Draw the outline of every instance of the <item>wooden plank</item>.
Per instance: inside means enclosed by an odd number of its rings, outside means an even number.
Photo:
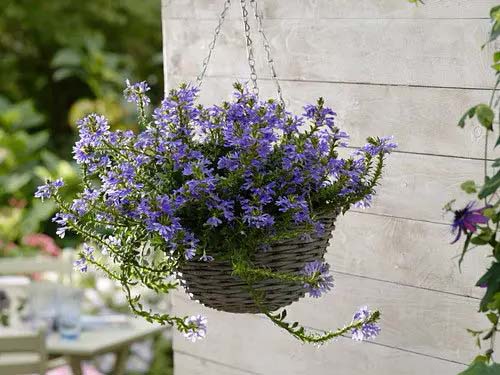
[[[494,0],[425,0],[425,6],[416,7],[405,1],[397,0],[358,0],[354,7],[351,0],[275,0],[273,1],[260,1],[259,4],[266,18],[290,19],[301,18],[327,19],[332,18],[458,18],[488,18],[490,9],[498,3]],[[163,5],[168,11],[165,17],[172,18],[215,19],[222,9],[223,1],[203,0],[164,0]],[[239,16],[239,5],[237,0],[230,13],[231,17]]]
[[[334,273],[336,284],[335,291],[321,299],[303,299],[289,308],[290,319],[297,319],[307,325],[320,329],[327,329],[340,326],[350,319],[354,311],[361,306],[366,305],[380,310],[382,314],[381,323],[383,330],[377,342],[386,345],[450,360],[469,363],[477,352],[474,342],[466,328],[486,328],[489,324],[482,314],[477,313],[478,301],[470,298],[404,286],[357,277]]]
[[[280,78],[288,80],[310,80],[452,87],[481,88],[492,88],[494,78],[490,65],[493,49],[490,45],[481,50],[481,46],[487,38],[489,27],[487,20],[357,20],[302,20],[269,20],[266,25]],[[171,19],[165,21],[167,63],[172,75],[195,76],[199,71],[215,26],[213,20]],[[208,75],[228,77],[245,77],[249,75],[246,59],[246,54],[239,20],[229,20],[220,36],[214,57],[208,69]],[[258,48],[257,67],[262,77],[269,77],[263,58],[262,48]],[[255,37],[255,45],[261,42]]]
[[[281,83],[288,109],[294,113],[302,114],[304,104],[313,103],[320,97],[325,97],[326,103],[338,113],[338,125],[351,135],[351,145],[362,146],[369,135],[393,135],[398,142],[400,151],[478,158],[483,158],[485,130],[477,123],[462,130],[455,126],[465,110],[475,104],[488,101],[490,93],[485,90],[471,90],[392,86],[384,86],[311,82],[295,82],[285,81]],[[235,80],[230,78],[207,78],[203,84],[200,94],[200,102],[207,105],[217,103],[229,99]],[[260,81],[261,98],[276,97],[275,85],[270,81]],[[169,87],[173,88],[182,82],[194,82],[190,77],[171,77],[169,79]]]
[[[175,311],[182,315],[188,311],[195,312],[200,311],[208,317],[209,330],[206,340],[193,344],[176,333],[174,337],[174,349],[262,374],[285,375],[301,375],[306,374],[331,375],[334,368],[334,374],[351,375],[365,373],[376,375],[398,374],[403,375],[437,374],[442,375],[455,375],[466,367],[461,364],[380,345],[365,343],[357,343],[348,338],[341,338],[336,342],[319,348],[309,345],[303,345],[275,327],[268,321],[253,315],[230,315],[202,307],[177,295],[174,305]],[[422,327],[422,322],[414,326],[400,325],[398,335],[411,337],[412,333]],[[310,309],[310,321],[322,314],[317,310]],[[446,345],[453,346],[456,342],[447,342]],[[208,371],[206,375],[217,374]]]
[[[449,214],[445,215],[442,210],[444,204],[456,198],[455,208],[461,207],[474,198],[474,196],[465,194],[459,187],[462,182],[470,179],[481,181],[483,175],[482,168],[483,162],[479,160],[458,159],[434,156],[394,153],[389,157],[382,181],[369,212],[393,216],[444,223],[450,223],[452,218]]]
[[[339,218],[327,254],[327,260],[335,271],[425,288],[481,298],[485,290],[474,286],[477,281],[491,261],[485,249],[477,248],[467,255],[461,273],[457,266],[462,244],[450,245],[451,234],[448,226],[402,219],[351,212]],[[377,228],[369,231],[368,228]]]
[[[232,366],[231,367],[225,366],[222,364],[216,363],[208,359],[197,357],[183,352],[175,351],[174,354],[174,371],[175,375],[250,375],[259,375],[259,374],[241,369],[236,368]]]
[[[477,351],[474,345],[474,341],[466,331],[466,328],[478,329],[488,327],[486,319],[477,312],[478,301],[474,299],[356,277],[334,273],[336,286],[333,292],[320,299],[305,298],[288,308],[289,320],[297,319],[304,325],[318,329],[330,329],[341,326],[351,319],[353,312],[363,305],[379,309],[382,313],[381,325],[383,330],[377,341],[381,344],[427,355],[464,363],[468,363]],[[199,305],[193,304],[181,313],[201,311]],[[220,312],[218,319],[225,321],[232,320],[234,316]],[[174,297],[174,304],[179,302]]]

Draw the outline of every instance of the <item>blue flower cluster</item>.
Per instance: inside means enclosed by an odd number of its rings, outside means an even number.
[[[311,297],[315,298],[319,298],[323,294],[327,292],[334,287],[333,278],[329,273],[330,265],[317,260],[312,262],[307,263],[302,271],[305,276],[314,277],[316,276],[317,280],[314,284],[309,283],[305,283],[305,287],[307,292]]]
[[[365,322],[358,328],[354,328],[351,333],[352,340],[359,341],[363,341],[367,340],[372,339],[379,335],[381,330],[379,325],[374,322],[366,322],[370,317],[372,313],[367,306],[363,306],[353,315],[353,322]]]
[[[197,316],[192,316],[185,319],[185,322],[189,327],[184,334],[185,337],[192,342],[202,339],[206,336],[207,326],[207,318],[201,315],[195,315]]]
[[[273,100],[263,101],[237,83],[233,101],[207,107],[196,104],[198,89],[185,85],[172,91],[152,113],[149,120],[144,109],[151,103],[146,94],[150,87],[144,82],[133,84],[128,83],[123,95],[128,101],[136,103],[140,112],[141,132],[111,130],[106,117],[96,114],[89,115],[78,122],[80,138],[74,147],[74,158],[83,171],[83,189],[73,201],[65,204],[56,194],[63,182],[59,180],[40,187],[35,195],[41,199],[55,197],[62,210],[53,219],[59,226],[58,234],[62,237],[69,228],[85,237],[121,271],[120,282],[132,284],[137,281],[158,290],[167,275],[175,275],[181,262],[250,257],[252,253],[265,250],[273,240],[300,233],[306,236],[324,229],[315,214],[340,209],[345,212],[354,204],[368,205],[382,171],[384,157],[397,146],[388,138],[368,138],[368,144],[345,158],[339,156],[338,150],[347,146],[348,135],[334,124],[336,115],[320,98],[316,105],[306,105],[302,116],[294,116]],[[318,281],[305,287],[311,296],[318,297],[333,286],[327,263],[313,262],[302,271],[305,276],[317,275]],[[86,260],[94,260],[94,248],[86,246],[75,266],[83,271],[87,269]]]

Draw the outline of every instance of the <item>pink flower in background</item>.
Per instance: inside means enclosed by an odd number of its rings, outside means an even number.
[[[27,204],[27,200],[25,199],[17,199],[13,197],[11,197],[8,201],[9,206],[17,208],[24,208]]]
[[[14,242],[10,241],[9,242],[5,242],[2,240],[0,240],[0,250],[2,250],[6,253],[10,251],[11,250],[15,249],[17,246]]]
[[[41,233],[35,233],[27,235],[23,238],[23,244],[32,247],[38,248],[45,253],[52,256],[59,256],[61,252],[60,248],[51,237],[45,234]]]

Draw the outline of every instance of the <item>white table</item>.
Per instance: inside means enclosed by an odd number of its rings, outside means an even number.
[[[91,331],[83,331],[78,339],[74,340],[67,340],[63,339],[56,333],[50,334],[47,339],[47,351],[50,356],[65,356],[69,361],[74,375],[82,375],[81,364],[83,360],[90,359],[98,355],[111,352],[116,354],[115,366],[112,375],[120,375],[124,373],[125,367],[130,345],[135,342],[140,341],[148,337],[159,333],[167,327],[156,324],[152,324],[140,318],[135,318],[131,317],[129,324],[112,327],[108,327]]]

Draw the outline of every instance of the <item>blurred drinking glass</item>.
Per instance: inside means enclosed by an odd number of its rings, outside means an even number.
[[[73,288],[61,288],[59,291],[59,308],[58,321],[57,319],[59,333],[63,339],[74,340],[80,336],[81,328],[81,307],[83,295],[82,290]]]

